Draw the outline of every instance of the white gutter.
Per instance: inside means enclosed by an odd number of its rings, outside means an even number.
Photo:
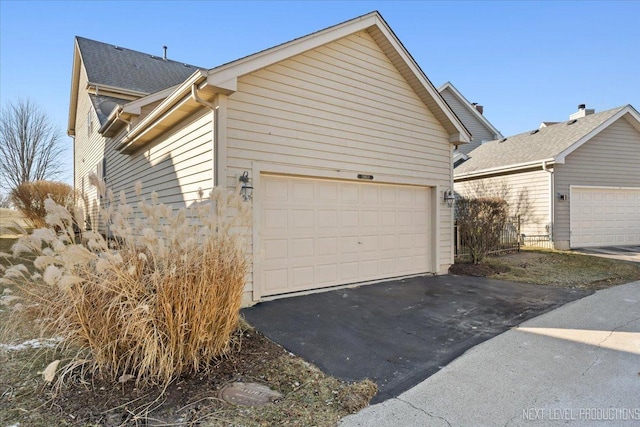
[[[172,107],[182,99],[184,99],[185,92],[190,89],[192,85],[197,83],[206,77],[206,71],[198,69],[184,82],[177,87],[171,95],[164,99],[164,101],[138,123],[127,134],[120,142],[117,149],[122,149],[149,127],[157,120],[161,119]]]
[[[100,90],[116,93],[129,96],[140,97],[149,95],[149,93],[145,92],[126,89],[121,88],[113,86],[95,83],[91,82],[87,82],[86,89],[94,88],[96,96]]]
[[[101,134],[102,134],[107,130],[118,120],[119,116],[123,109],[123,105],[117,105],[117,107],[111,112],[107,118],[107,120],[103,126],[97,131]]]
[[[552,158],[542,160],[538,160],[531,162],[527,162],[500,167],[478,171],[471,172],[459,174],[454,176],[454,181],[459,179],[470,178],[486,175],[515,171],[528,168],[535,167],[549,163],[554,163],[556,159]]]
[[[553,243],[554,225],[554,214],[555,204],[554,181],[554,174],[553,170],[549,169],[547,166],[547,162],[543,160],[542,165],[542,170],[549,173],[549,226],[550,226],[549,235],[550,239]]]

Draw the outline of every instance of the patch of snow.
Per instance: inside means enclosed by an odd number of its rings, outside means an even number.
[[[33,339],[25,341],[19,344],[0,344],[0,350],[9,351],[20,351],[28,349],[51,348],[55,346],[63,340],[60,338],[48,338],[46,339]]]

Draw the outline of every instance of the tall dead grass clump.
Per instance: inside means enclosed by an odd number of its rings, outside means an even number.
[[[224,354],[229,348],[231,334],[237,328],[242,294],[248,269],[246,228],[250,220],[249,207],[237,193],[214,189],[208,199],[178,210],[158,202],[157,194],[152,193],[150,201],[142,199],[135,207],[127,203],[124,193],[115,201],[112,193],[105,195],[102,215],[109,227],[110,240],[93,230],[81,230],[81,242],[75,233],[73,214],[50,199],[46,203],[48,227],[38,229],[20,239],[13,247],[14,257],[26,252],[37,255],[34,262],[37,272],[31,276],[21,267],[12,267],[6,270],[3,279],[19,283],[35,305],[46,329],[65,340],[65,344],[82,349],[77,358],[87,357],[98,372],[112,379],[135,378],[140,385],[167,384],[179,375],[207,369],[211,360]],[[76,218],[84,218],[84,213],[79,208],[75,213]]]

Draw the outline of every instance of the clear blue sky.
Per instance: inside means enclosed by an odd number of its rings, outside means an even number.
[[[121,1],[45,2],[0,0],[0,103],[28,96],[45,109],[64,135],[65,144],[71,148],[71,138],[66,138],[73,46],[73,37],[77,35],[161,56],[163,45],[167,45],[169,58],[204,67],[212,67],[375,10],[379,11],[436,87],[450,80],[470,101],[484,104],[486,117],[506,136],[536,128],[540,121],[565,121],[581,102],[599,111],[629,103],[640,109],[640,1],[544,2],[372,2],[221,2]],[[70,149],[68,154],[69,174],[64,178],[70,181],[72,166]]]

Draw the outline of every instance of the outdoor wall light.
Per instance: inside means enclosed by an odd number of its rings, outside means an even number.
[[[452,207],[455,199],[455,196],[452,190],[450,189],[448,189],[443,192],[443,201],[446,202],[448,207]]]
[[[244,201],[247,201],[252,199],[253,188],[250,182],[248,171],[244,171],[242,175],[239,177],[239,181],[243,184],[240,190],[241,197],[242,196]]]

